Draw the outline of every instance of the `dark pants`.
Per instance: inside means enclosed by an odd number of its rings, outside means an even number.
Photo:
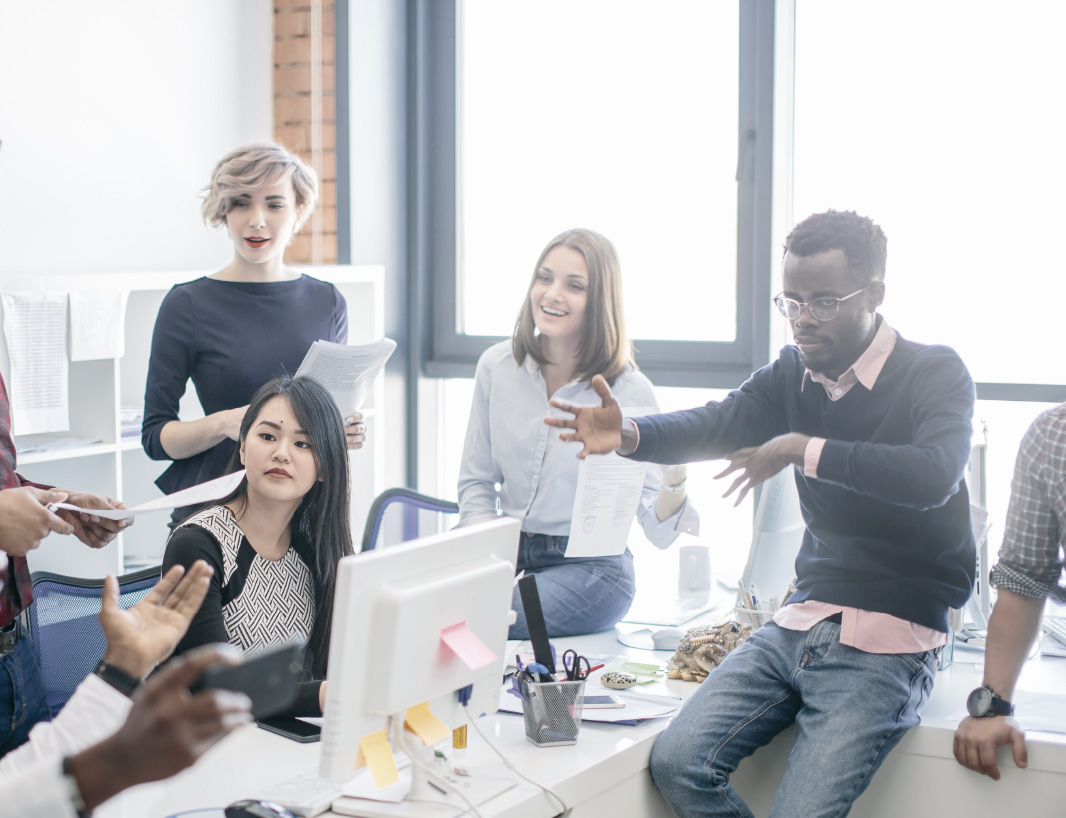
[[[22,638],[17,641],[12,651],[0,656],[0,757],[25,742],[32,727],[39,722],[51,720],[43,685],[30,640]]]

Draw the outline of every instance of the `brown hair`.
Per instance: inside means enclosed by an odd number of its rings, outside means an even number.
[[[531,292],[538,273],[547,255],[556,247],[565,246],[579,252],[585,260],[589,276],[588,297],[578,353],[578,378],[586,381],[596,374],[602,374],[611,385],[628,367],[635,367],[632,345],[626,334],[623,305],[620,266],[615,248],[610,241],[598,233],[587,229],[577,228],[565,231],[551,240],[542,252],[536,264],[525,299],[517,320],[512,340],[512,350],[518,364],[522,365],[528,355],[541,366],[549,362],[541,352],[540,339],[535,330],[531,300]]]

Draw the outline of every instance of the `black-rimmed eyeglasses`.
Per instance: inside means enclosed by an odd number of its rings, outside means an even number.
[[[841,303],[857,295],[866,289],[871,285],[869,284],[844,297],[833,297],[817,298],[807,302],[800,302],[780,294],[774,297],[773,301],[782,315],[791,321],[797,320],[802,313],[804,308],[807,308],[815,319],[822,322],[830,321],[836,317]]]

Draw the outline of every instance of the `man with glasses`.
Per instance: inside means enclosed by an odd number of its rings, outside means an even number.
[[[794,467],[806,529],[796,565],[795,591],[782,609],[713,671],[654,745],[650,766],[654,780],[678,816],[751,816],[728,779],[740,761],[794,722],[800,727],[771,814],[794,816],[844,815],[904,733],[914,725],[931,689],[940,651],[948,637],[948,609],[962,606],[972,591],[976,554],[963,475],[970,454],[974,385],[961,359],[948,347],[920,345],[900,337],[877,312],[885,293],[886,238],[880,227],[856,213],[827,211],[800,222],[785,241],[782,293],[773,300],[792,327],[795,343],[723,400],[690,410],[623,420],[604,380],[594,379],[601,406],[581,407],[552,403],[576,416],[571,420],[546,418],[547,424],[571,430],[560,437],[584,443],[580,456],[615,451],[638,460],[669,464],[724,457],[737,499],[785,467]]]

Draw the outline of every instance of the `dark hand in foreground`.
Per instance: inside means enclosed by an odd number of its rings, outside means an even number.
[[[88,512],[79,512],[63,509],[57,512],[60,517],[73,526],[75,536],[91,548],[101,548],[114,540],[118,533],[133,523],[132,518],[127,520],[112,520],[87,513],[92,509],[126,509],[125,504],[105,496],[81,492],[67,492],[67,503],[84,508]]]
[[[74,527],[46,508],[49,503],[66,501],[67,496],[64,491],[46,490],[27,486],[0,491],[0,550],[12,556],[20,557],[39,547],[41,540],[51,533],[69,534],[74,532]]]
[[[198,559],[186,573],[182,566],[174,565],[138,604],[127,610],[119,608],[119,587],[114,577],[108,576],[105,583],[99,617],[108,645],[104,660],[135,678],[142,678],[153,668],[171,654],[200,607],[209,587],[212,570],[206,562]]]
[[[722,497],[727,497],[739,489],[734,506],[738,506],[750,490],[776,474],[788,465],[803,466],[806,446],[811,438],[794,432],[773,438],[760,446],[739,449],[725,457],[730,463],[727,468],[714,477],[720,479],[734,473],[739,472],[730,487]]]
[[[605,454],[615,451],[621,444],[622,415],[618,404],[612,395],[609,386],[601,374],[592,378],[592,386],[601,400],[601,406],[583,407],[575,406],[561,401],[551,400],[550,405],[574,415],[573,419],[549,417],[544,418],[544,424],[558,428],[575,430],[559,434],[562,441],[575,441],[584,444],[577,457],[584,459],[590,454]]]
[[[1021,768],[1027,767],[1027,753],[1024,734],[1019,725],[1013,718],[1003,716],[979,718],[968,716],[960,724],[954,736],[954,754],[958,762],[969,769],[988,776],[994,780],[999,780],[1000,774],[997,764],[996,747],[1010,743],[1015,764]]]
[[[87,807],[92,810],[112,796],[134,785],[167,778],[190,766],[210,748],[237,727],[251,722],[250,701],[244,694],[218,689],[191,694],[188,688],[208,667],[219,662],[238,665],[241,659],[224,646],[207,646],[179,658],[156,675],[135,694],[133,707],[125,723],[115,734],[71,758],[71,769]]]

